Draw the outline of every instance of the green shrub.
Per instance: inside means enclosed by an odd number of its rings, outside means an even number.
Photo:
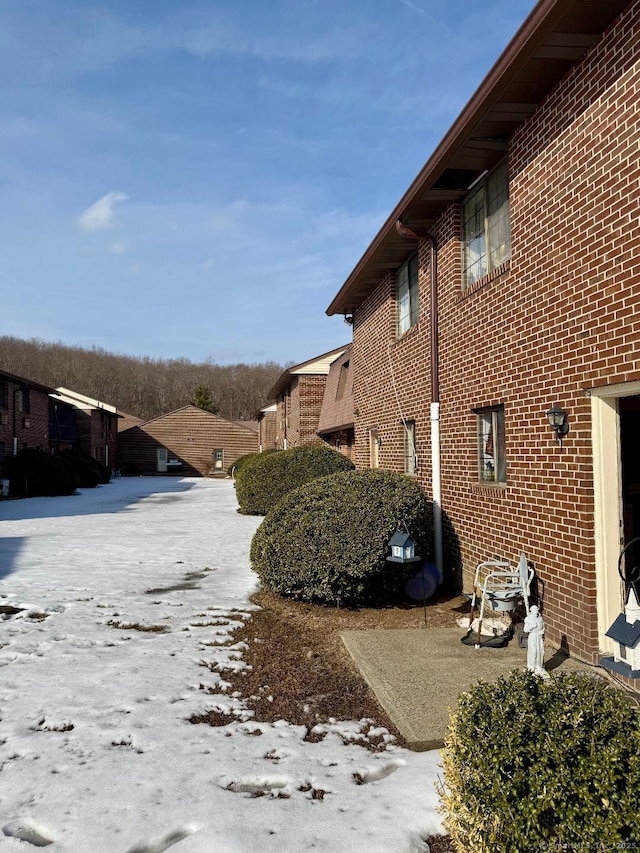
[[[432,525],[432,506],[416,482],[402,475],[375,470],[362,470],[337,473],[314,480],[291,492],[268,514],[254,536],[251,547],[252,564],[265,588],[296,599],[343,605],[355,605],[379,601],[399,592],[408,578],[416,572],[415,563],[408,566],[386,562],[389,540],[400,524],[404,523],[417,544],[420,554],[427,559]]]
[[[64,460],[39,450],[28,448],[21,451],[6,462],[4,472],[10,481],[10,494],[15,497],[56,496],[73,494],[78,486],[78,478],[74,471]]]
[[[79,487],[84,488],[91,488],[95,487],[99,484],[105,484],[110,482],[110,470],[100,462],[87,454],[78,451],[70,450],[66,450],[59,453],[59,458],[66,462],[75,472],[79,481]]]
[[[574,674],[554,677],[548,682],[528,672],[516,672],[492,685],[482,682],[462,696],[452,716],[443,754],[444,784],[441,789],[443,821],[458,850],[473,853],[509,853],[534,850],[621,849],[624,842],[640,842],[640,714],[620,691],[614,690],[601,681],[585,675]]]
[[[287,493],[316,478],[342,471],[353,470],[353,464],[340,453],[323,445],[306,445],[287,450],[260,454],[243,467],[236,484],[236,492],[241,512],[245,514],[266,514]]]
[[[237,478],[239,474],[245,465],[249,464],[256,459],[266,454],[276,452],[275,449],[268,449],[261,452],[254,452],[245,454],[239,457],[228,467],[227,472],[229,476],[233,476]]]

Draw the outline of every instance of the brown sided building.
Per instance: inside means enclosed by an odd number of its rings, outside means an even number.
[[[353,318],[355,438],[358,466],[377,465],[416,477],[434,502],[443,538],[435,537],[436,556],[451,576],[462,571],[464,589],[470,589],[474,564],[495,554],[514,560],[523,550],[536,567],[548,639],[593,664],[613,650],[606,633],[623,607],[617,564],[622,547],[640,535],[640,453],[637,449],[640,403],[640,4],[637,0],[540,0],[382,227],[327,310]],[[562,409],[569,432],[554,431],[546,414]]]
[[[0,465],[25,447],[49,451],[49,395],[54,389],[15,375],[0,369]]]
[[[176,473],[190,476],[209,475],[226,472],[236,459],[247,453],[258,452],[258,434],[255,428],[231,421],[191,405],[188,405],[167,414],[134,426],[119,433],[119,459],[123,472],[150,474]]]

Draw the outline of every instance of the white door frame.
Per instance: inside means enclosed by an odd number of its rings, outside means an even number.
[[[620,433],[619,398],[640,395],[640,381],[592,389],[590,393],[591,401],[594,497],[595,559],[599,648],[605,652],[612,652],[614,648],[613,641],[604,635],[622,609],[622,585],[618,572],[618,557],[623,545],[622,463]]]

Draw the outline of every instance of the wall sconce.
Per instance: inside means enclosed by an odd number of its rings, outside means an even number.
[[[567,420],[567,412],[555,404],[552,408],[547,411],[546,414],[550,424],[554,430],[556,440],[562,448],[563,437],[569,432],[569,426]]]
[[[375,443],[378,448],[382,447],[383,442],[381,436],[380,438],[379,436],[375,438]]]
[[[352,326],[354,322],[354,319],[353,314],[345,314],[344,317],[344,322],[349,325]]]

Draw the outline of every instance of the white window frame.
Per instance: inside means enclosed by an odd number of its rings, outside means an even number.
[[[476,410],[477,420],[478,474],[480,484],[494,484],[501,485],[506,484],[507,478],[506,444],[505,431],[505,414],[503,405]]]
[[[396,321],[397,337],[401,336],[418,322],[419,316],[418,256],[417,252],[398,268],[396,275]]]
[[[463,287],[468,288],[509,259],[511,254],[509,193],[508,161],[504,159],[474,187],[462,204],[462,261]]]

